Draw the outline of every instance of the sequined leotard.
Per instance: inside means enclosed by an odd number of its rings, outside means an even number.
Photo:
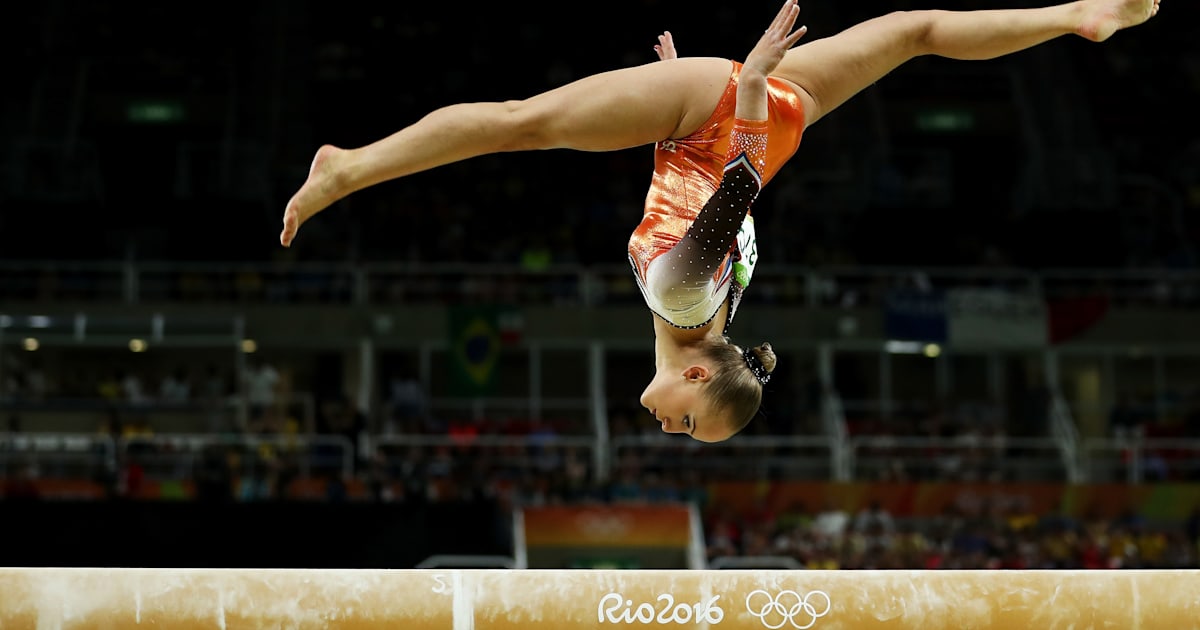
[[[656,143],[655,170],[646,200],[643,218],[628,242],[628,254],[639,286],[651,311],[677,328],[700,328],[711,321],[727,298],[731,302],[726,325],[731,322],[757,259],[750,208],[759,191],[797,150],[804,127],[804,114],[798,97],[786,84],[774,79],[768,79],[768,121],[735,120],[736,90],[741,64],[734,61],[730,79],[712,116],[688,137]]]

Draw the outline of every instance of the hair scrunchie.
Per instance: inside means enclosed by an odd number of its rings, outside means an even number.
[[[771,377],[771,373],[765,368],[755,353],[753,348],[749,348],[742,351],[742,355],[748,367],[761,385],[766,385],[769,381]]]

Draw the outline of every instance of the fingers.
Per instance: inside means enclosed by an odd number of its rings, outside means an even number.
[[[785,48],[790,49],[807,33],[807,26],[802,26],[788,36],[785,42]]]
[[[789,32],[797,19],[799,12],[798,0],[785,0],[784,4],[780,11],[775,17],[768,29],[768,32],[775,31],[781,34]]]
[[[779,12],[754,48],[747,56],[743,67],[756,70],[767,75],[776,68],[788,50],[794,46],[807,32],[807,28],[803,26],[793,31],[799,12],[798,0],[786,0]]]
[[[672,36],[669,31],[664,31],[664,33],[658,36],[659,43],[653,47],[660,60],[673,59],[677,57]]]
[[[807,33],[807,26],[802,26],[795,31],[791,31],[799,15],[798,0],[785,0],[784,5],[773,21],[766,34],[771,37],[783,40],[786,49],[790,49]]]

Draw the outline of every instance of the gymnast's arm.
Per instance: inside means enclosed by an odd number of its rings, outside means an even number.
[[[788,35],[795,16],[788,21],[787,5],[780,13],[748,56],[739,76],[736,96],[735,117],[721,182],[680,241],[663,255],[667,264],[657,264],[657,281],[649,284],[657,287],[660,300],[672,310],[685,311],[708,299],[714,274],[729,252],[740,228],[762,186],[761,172],[765,162],[767,139],[767,76],[777,65],[786,51],[803,33]],[[675,54],[673,39],[665,32],[655,49],[665,61]]]
[[[656,267],[656,281],[649,284],[658,288],[659,299],[671,310],[687,311],[710,298],[711,284],[717,269],[727,256],[741,226],[762,186],[761,171],[765,162],[767,142],[767,86],[765,76],[752,69],[748,76],[739,77],[735,118],[721,181],[716,191],[703,207],[679,242],[662,256],[666,259]]]
[[[788,2],[783,8],[747,57],[738,79],[734,123],[722,178],[717,190],[700,211],[686,233],[672,249],[663,255],[668,263],[656,266],[665,277],[653,284],[661,288],[660,298],[674,309],[683,310],[707,298],[707,288],[718,266],[728,253],[746,216],[762,187],[761,173],[765,164],[768,122],[767,77],[781,61],[784,55],[806,32],[804,26],[791,33],[799,10],[794,2]],[[666,34],[659,38],[663,45],[658,48],[660,56],[675,54],[673,40]]]
[[[656,281],[649,284],[658,288],[659,298],[672,310],[686,311],[708,299],[714,274],[729,252],[743,221],[761,189],[761,169],[765,159],[767,142],[767,121],[744,120],[735,116],[725,168],[718,189],[702,208],[688,230],[673,248],[662,255],[664,260],[655,266]]]

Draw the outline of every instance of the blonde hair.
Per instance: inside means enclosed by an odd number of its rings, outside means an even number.
[[[713,362],[713,374],[705,391],[705,396],[712,402],[714,407],[729,416],[730,428],[734,434],[745,428],[761,407],[763,384],[751,368],[741,348],[725,340],[714,340],[703,348],[703,354]],[[746,351],[754,356],[768,375],[776,368],[777,358],[770,344],[765,342]]]

